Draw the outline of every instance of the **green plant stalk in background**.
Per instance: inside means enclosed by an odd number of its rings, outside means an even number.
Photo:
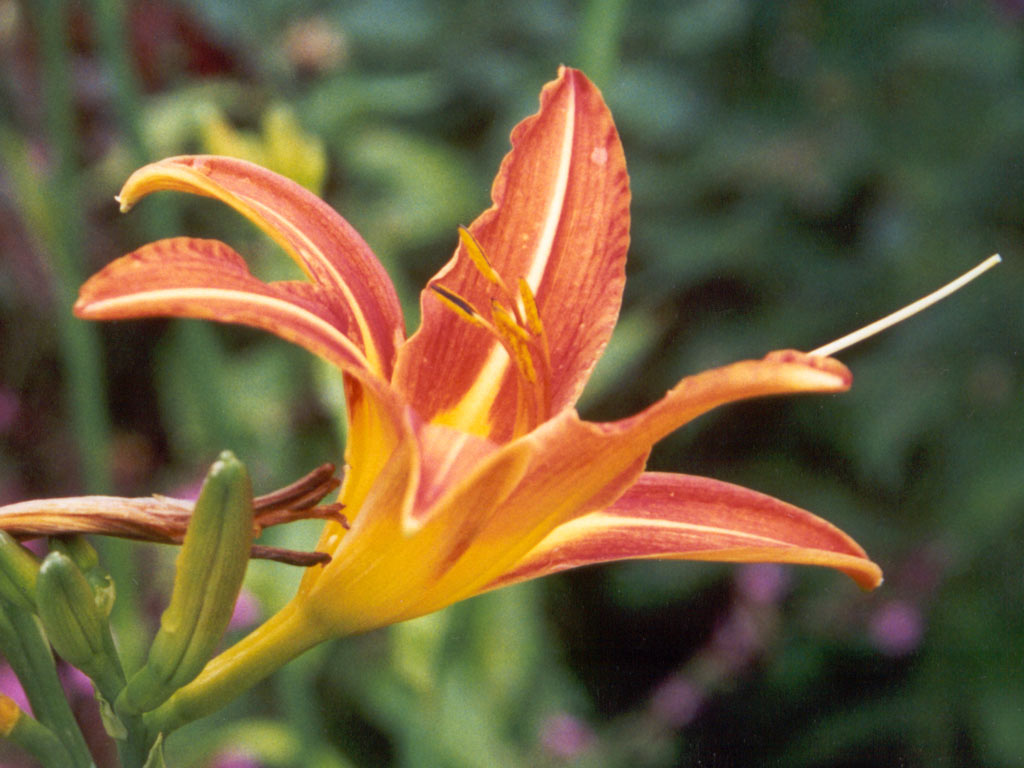
[[[83,211],[74,160],[75,134],[74,105],[71,87],[73,76],[67,41],[67,8],[63,0],[42,0],[30,5],[39,35],[46,138],[51,155],[51,172],[47,183],[54,237],[49,244],[54,279],[55,311],[64,369],[67,378],[66,391],[85,487],[97,494],[111,489],[109,446],[111,429],[106,404],[101,348],[97,330],[73,319],[70,311],[83,276],[80,260],[75,255],[85,241]]]
[[[72,759],[71,768],[89,768],[93,764],[88,748],[78,727],[57,674],[55,663],[49,644],[35,616],[19,608],[0,602],[0,645],[8,662],[22,683],[33,710],[41,723],[46,726],[59,738]]]

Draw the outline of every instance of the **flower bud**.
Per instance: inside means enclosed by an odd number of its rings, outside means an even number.
[[[195,506],[176,564],[176,574],[170,602],[162,616],[160,629],[151,646],[146,664],[130,680],[116,702],[116,710],[123,715],[135,715],[157,707],[179,688],[195,678],[215,651],[229,623],[246,570],[254,532],[251,484],[245,466],[226,450],[211,468]]]
[[[48,554],[40,568],[36,588],[36,595],[40,617],[50,642],[59,655],[92,678],[104,696],[116,695],[124,683],[106,616],[97,605],[92,588],[76,564],[62,552],[53,551]]]
[[[6,532],[0,530],[0,597],[11,604],[34,613],[36,609],[35,598],[35,588],[39,565],[38,559]]]
[[[116,597],[115,585],[110,575],[102,566],[95,548],[82,536],[70,536],[51,539],[51,549],[62,552],[74,561],[92,588],[96,605],[104,616],[109,617]]]

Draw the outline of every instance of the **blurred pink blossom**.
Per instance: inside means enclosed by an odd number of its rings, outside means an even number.
[[[540,742],[544,749],[554,757],[564,760],[570,760],[576,758],[594,742],[594,734],[588,726],[577,718],[567,713],[558,713],[547,718],[541,729]]]
[[[4,663],[0,665],[0,692],[10,697],[23,711],[31,713],[31,709],[21,684],[11,667]]]
[[[881,605],[872,616],[869,623],[869,634],[872,642],[882,653],[892,656],[902,656],[910,653],[918,647],[923,635],[923,617],[918,607],[904,600],[893,600]]]
[[[681,728],[694,720],[704,703],[704,694],[698,686],[681,675],[673,675],[664,680],[655,690],[650,703],[650,709],[653,716],[672,728]]]
[[[210,768],[261,768],[261,763],[245,751],[232,748],[220,753],[213,761],[210,765]]]
[[[735,582],[740,595],[750,602],[761,604],[776,603],[784,597],[789,588],[791,580],[791,571],[786,567],[776,563],[750,563],[741,565],[736,571]]]
[[[64,689],[70,694],[72,699],[79,698],[87,699],[91,700],[93,696],[93,684],[89,677],[77,668],[69,664],[65,663],[59,667],[59,675]]]
[[[228,629],[232,631],[245,629],[254,625],[261,617],[261,606],[255,595],[250,591],[243,588],[239,594],[229,625]]]

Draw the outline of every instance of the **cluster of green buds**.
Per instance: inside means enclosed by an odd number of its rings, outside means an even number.
[[[244,465],[229,452],[223,452],[210,469],[192,513],[176,563],[171,597],[142,668],[126,676],[108,620],[114,604],[114,585],[92,546],[82,536],[51,537],[46,557],[38,557],[7,533],[0,530],[0,648],[25,689],[33,714],[23,711],[14,701],[0,693],[0,736],[21,746],[47,768],[90,768],[93,764],[88,747],[76,723],[58,677],[54,653],[86,674],[93,682],[107,732],[116,741],[122,766],[136,768],[162,766],[161,735],[148,728],[146,715],[196,677],[215,652],[229,624],[244,577],[256,529],[250,479]]]

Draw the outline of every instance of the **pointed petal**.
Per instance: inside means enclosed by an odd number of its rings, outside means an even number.
[[[185,238],[173,238],[149,244],[111,263],[83,285],[74,309],[76,315],[84,319],[103,320],[164,316],[188,317],[245,324],[272,332],[332,362],[346,372],[374,377],[361,348],[350,339],[356,321],[343,305],[332,304],[321,286],[302,282],[263,283],[251,275],[242,257],[220,241]]]
[[[597,89],[580,72],[563,68],[558,79],[543,89],[539,113],[519,124],[512,133],[512,151],[504,160],[491,192],[494,204],[469,227],[491,265],[511,287],[524,277],[534,295],[548,338],[552,362],[551,413],[574,403],[611,333],[620,308],[629,225],[629,191],[623,151],[610,114]],[[489,334],[457,317],[427,289],[421,299],[423,324],[401,352],[395,380],[426,419],[442,422],[501,441],[510,437],[515,419],[515,373],[509,369],[508,356]],[[475,267],[463,243],[452,260],[432,281],[462,296],[475,307],[489,307],[496,287]],[[449,386],[436,387],[437,370],[444,370]]]
[[[850,386],[850,372],[837,361],[788,351],[776,352],[759,361],[744,361],[685,378],[659,402],[632,418],[613,423],[598,424],[583,422],[573,410],[566,410],[531,433],[500,448],[479,465],[462,483],[494,483],[506,475],[491,470],[516,451],[529,457],[515,488],[491,507],[468,507],[447,496],[423,517],[425,528],[436,526],[449,534],[435,546],[440,578],[452,591],[461,590],[455,600],[469,596],[505,571],[553,529],[573,519],[610,506],[638,480],[653,444],[676,428],[719,405],[758,396],[807,392],[838,392]]]
[[[213,156],[183,156],[169,158],[139,169],[126,182],[118,198],[124,212],[146,195],[157,190],[176,190],[212,197],[227,203],[255,223],[288,252],[315,284],[321,287],[332,310],[339,314],[349,314],[354,322],[352,338],[362,349],[372,368],[385,378],[390,377],[397,347],[405,336],[400,306],[392,284],[380,263],[356,231],[328,205],[300,185],[259,166],[236,159]]]
[[[588,514],[559,526],[508,571],[488,587],[495,588],[581,566],[625,559],[648,558],[741,562],[775,562],[828,566],[844,572],[864,589],[873,589],[882,582],[881,570],[849,536],[815,515],[766,495],[745,488],[702,477],[648,472],[608,509]]]
[[[637,439],[649,440],[651,445],[690,421],[723,404],[762,396],[803,393],[836,393],[846,391],[852,385],[852,374],[843,364],[832,358],[814,356],[794,350],[782,350],[770,353],[760,360],[741,361],[684,378],[659,401],[641,413],[618,422],[614,426]]]
[[[332,553],[331,564],[308,572],[303,599],[316,604],[316,611],[339,631],[358,631],[427,613],[492,587],[553,530],[577,518],[609,508],[638,481],[652,443],[685,421],[719,404],[744,397],[805,391],[840,391],[849,385],[848,375],[839,363],[790,353],[776,353],[761,361],[742,362],[686,379],[660,402],[634,418],[610,424],[585,423],[569,408],[526,436],[497,447],[473,436],[456,446],[446,446],[447,429],[430,423],[414,427],[415,439],[385,440],[386,450],[379,450],[367,483],[359,466],[350,467],[342,499],[357,516],[350,532],[327,532],[318,549]],[[374,431],[367,432],[369,442],[375,442]]]

